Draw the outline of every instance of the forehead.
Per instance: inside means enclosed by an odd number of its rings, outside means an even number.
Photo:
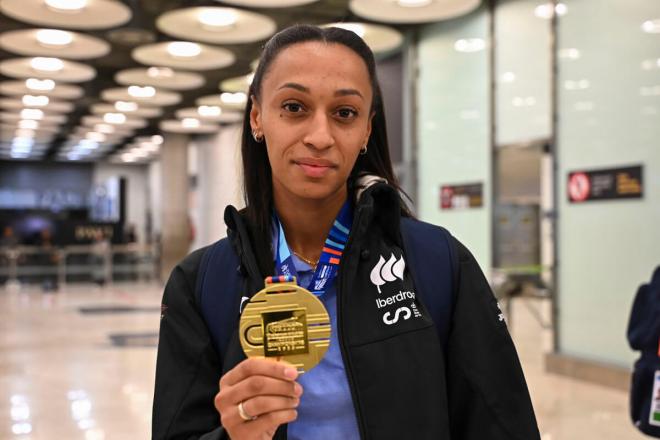
[[[319,42],[315,41],[295,44],[284,49],[278,54],[266,73],[262,86],[262,93],[288,82],[297,82],[307,86],[320,85],[343,88],[348,87],[356,88],[366,94],[371,94],[371,82],[366,64],[362,58],[351,49],[341,44]]]

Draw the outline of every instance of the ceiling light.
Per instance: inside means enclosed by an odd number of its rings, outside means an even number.
[[[434,1],[432,0],[396,0],[399,5],[399,6],[406,7],[421,7],[426,6],[432,3]]]
[[[196,43],[180,41],[175,41],[177,42],[172,42],[167,45],[167,52],[171,55],[175,57],[193,57],[198,56],[201,52],[201,47]]]
[[[44,57],[35,57],[30,60],[30,64],[33,69],[44,71],[53,72],[58,71],[63,69],[64,65],[61,59],[56,58]]]
[[[162,144],[164,140],[162,136],[160,135],[153,135],[155,136],[151,136],[151,142],[157,145],[161,145]]]
[[[23,105],[30,107],[40,107],[47,106],[49,102],[49,98],[46,96],[23,95],[22,100]]]
[[[198,15],[199,22],[206,26],[214,28],[221,28],[233,25],[237,20],[237,16],[232,10],[225,8],[203,8]]]
[[[15,137],[33,138],[36,132],[32,129],[19,128],[14,132]]]
[[[90,139],[81,139],[78,144],[78,147],[85,150],[89,150],[98,148],[98,142]]]
[[[39,126],[39,122],[35,120],[26,119],[28,120],[23,120],[19,121],[18,126],[19,128],[24,129],[29,129],[34,130],[38,128]]]
[[[239,104],[247,102],[247,95],[242,92],[233,93],[227,92],[223,92],[225,93],[221,93],[220,98],[223,103],[230,104]]]
[[[159,146],[153,143],[149,142],[143,142],[139,145],[146,151],[151,153],[152,152],[156,152],[159,150]]]
[[[559,16],[564,16],[568,11],[566,4],[562,3],[558,3],[554,8],[552,3],[547,3],[537,6],[534,11],[534,15],[539,18],[547,19],[551,19],[555,13]]]
[[[156,91],[154,87],[148,86],[143,87],[137,86],[128,86],[128,94],[133,97],[140,98],[147,98],[155,96]]]
[[[501,77],[501,82],[504,83],[511,83],[515,81],[516,80],[516,76],[514,72],[505,72]]]
[[[30,109],[23,109],[20,114],[21,119],[27,119],[38,120],[42,119],[44,115],[43,111],[42,111],[38,109],[34,109],[28,108]]]
[[[16,434],[23,434],[31,432],[31,426],[28,424],[15,424],[13,427],[13,432]],[[15,159],[24,159],[29,157],[29,153],[22,153],[11,150],[10,156]]]
[[[148,152],[136,147],[131,149],[130,152],[134,157],[141,158],[145,158],[149,155]]]
[[[574,48],[565,48],[567,49],[563,49],[559,50],[558,54],[559,58],[576,60],[580,58],[581,57],[581,53],[578,49]]]
[[[137,110],[138,109],[138,105],[134,102],[122,101],[117,101],[114,106],[117,111],[122,112],[133,112]]]
[[[111,124],[122,124],[127,121],[126,120],[126,116],[124,114],[120,113],[107,113],[103,115],[104,122]]]
[[[222,112],[221,108],[217,106],[211,106],[203,105],[198,107],[198,112],[200,116],[207,117],[213,117],[220,116]]]
[[[366,32],[365,28],[362,24],[356,23],[335,23],[330,26],[340,28],[350,31],[351,31],[357,35],[361,38],[363,38]]]
[[[460,39],[455,42],[454,46],[455,50],[459,52],[468,53],[477,52],[485,49],[486,45],[485,40],[478,38],[472,38],[468,39]]]
[[[12,148],[21,149],[28,149],[28,152],[34,144],[34,139],[29,137],[16,137],[15,139],[14,137],[12,144]]]
[[[69,152],[66,157],[70,160],[75,160],[73,161],[80,159],[80,157],[79,153],[75,152]]]
[[[164,67],[151,67],[147,69],[147,74],[148,76],[153,78],[168,77],[168,78],[173,76],[174,75],[174,71],[170,68]]]
[[[121,157],[122,161],[127,162],[133,162],[135,159],[134,155],[130,153],[125,153],[121,155]]]
[[[200,126],[200,122],[198,119],[192,118],[183,118],[181,124],[182,122],[182,127],[187,128],[197,128]]]
[[[93,132],[89,132],[85,135],[85,139],[100,143],[100,142],[104,142],[106,139],[106,135],[102,133],[91,131]]]
[[[109,134],[114,132],[115,130],[113,126],[108,124],[96,124],[94,127],[94,131],[101,133]]]
[[[642,30],[647,33],[660,33],[660,19],[652,19],[654,20],[649,20],[645,21],[642,25]]]
[[[45,0],[46,5],[54,9],[58,10],[74,12],[84,8],[87,4],[87,0]]]
[[[70,32],[60,30],[50,29],[42,29],[37,31],[36,36],[39,43],[46,46],[65,46],[70,44],[73,40],[73,34]]]
[[[40,80],[35,78],[30,78],[25,81],[26,87],[32,90],[47,91],[53,90],[55,86],[55,82],[53,80],[49,79]]]

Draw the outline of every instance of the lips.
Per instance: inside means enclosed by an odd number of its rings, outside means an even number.
[[[294,164],[300,167],[304,173],[308,177],[315,178],[319,178],[324,176],[329,173],[332,169],[337,168],[335,164],[329,161],[324,159],[310,158],[301,158],[303,159],[294,160]]]

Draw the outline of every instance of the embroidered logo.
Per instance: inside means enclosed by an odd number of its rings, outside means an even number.
[[[405,268],[405,262],[402,255],[398,261],[392,252],[390,259],[386,261],[381,254],[380,258],[378,262],[371,272],[370,277],[371,282],[377,287],[379,295],[381,292],[380,287],[387,282],[391,282],[397,279],[403,280],[403,276]]]

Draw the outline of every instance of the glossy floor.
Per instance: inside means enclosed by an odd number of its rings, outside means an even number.
[[[0,288],[0,439],[59,439],[78,440],[149,439],[150,433],[151,403],[155,362],[155,338],[159,322],[160,287],[153,284],[118,284],[103,288],[88,286],[68,286],[54,294],[45,294],[35,288]],[[547,304],[533,300],[519,300],[512,309],[512,331],[522,359],[544,440],[632,440],[645,438],[630,425],[627,414],[627,395],[622,392],[545,373],[543,369],[543,353],[550,345],[550,331],[543,330],[532,311],[539,311],[542,318],[547,318]]]

